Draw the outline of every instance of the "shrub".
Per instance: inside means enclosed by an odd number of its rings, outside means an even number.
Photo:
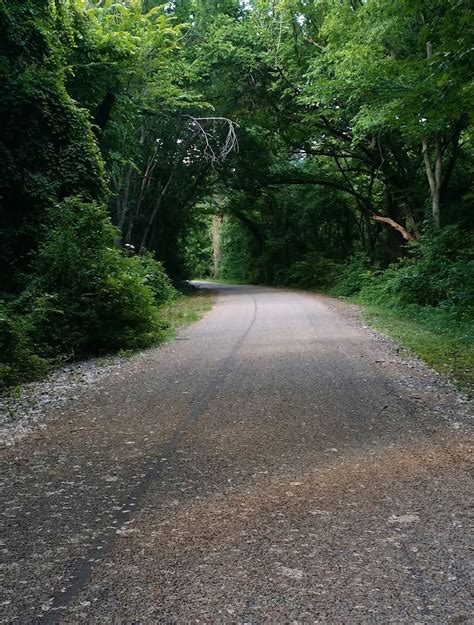
[[[304,288],[315,288],[326,289],[332,284],[338,271],[339,265],[314,250],[305,255],[304,259],[293,263],[285,273],[285,277],[280,277],[283,283],[289,286],[296,286]]]
[[[368,299],[380,302],[390,302],[394,305],[403,306],[413,305],[426,306],[442,306],[448,308],[457,308],[461,314],[470,314],[474,305],[474,245],[473,236],[455,226],[449,226],[436,235],[425,236],[420,243],[412,248],[409,256],[392,265],[385,272],[379,272],[367,281],[362,289],[362,295]]]
[[[21,320],[14,318],[7,306],[2,302],[0,302],[0,390],[4,387],[15,383],[26,377],[35,377],[45,372],[48,366],[48,362],[34,353],[31,343],[22,326]]]
[[[142,281],[142,283],[150,288],[153,294],[155,302],[158,306],[167,302],[176,297],[177,292],[165,271],[162,263],[156,260],[152,253],[148,252],[140,256],[131,257],[130,269],[133,276]]]
[[[44,232],[37,258],[37,272],[21,299],[21,305],[27,313],[29,333],[35,345],[40,346],[41,353],[52,355],[63,353],[79,354],[122,348],[134,348],[148,344],[158,329],[155,304],[155,292],[152,286],[145,283],[145,279],[137,280],[137,261],[124,255],[114,244],[116,233],[103,207],[74,198],[69,198],[49,212],[49,230]]]
[[[366,283],[370,281],[373,271],[369,269],[367,259],[362,253],[349,259],[345,264],[341,266],[336,277],[334,285],[330,287],[330,292],[335,295],[344,296],[350,296],[359,292]]]

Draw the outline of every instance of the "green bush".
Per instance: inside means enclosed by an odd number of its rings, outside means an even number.
[[[326,289],[330,287],[334,280],[340,266],[316,251],[312,251],[305,255],[304,259],[293,263],[284,274],[277,277],[278,281],[288,286],[297,286],[303,288],[313,288]]]
[[[153,293],[155,303],[159,306],[167,302],[176,297],[177,293],[161,262],[157,261],[152,253],[148,252],[140,256],[131,257],[131,274],[136,278],[142,281],[142,283],[150,288]]]
[[[69,198],[48,211],[47,225],[41,234],[39,249],[34,262],[35,271],[23,293],[8,304],[0,302],[0,386],[6,386],[25,379],[30,379],[45,371],[54,358],[61,355],[71,357],[122,349],[132,349],[150,345],[165,334],[167,324],[160,319],[158,307],[176,296],[176,292],[162,266],[151,254],[129,257],[115,246],[116,233],[104,208],[77,198]]]
[[[20,319],[13,317],[10,310],[4,303],[0,302],[0,390],[4,387],[15,383],[26,377],[32,378],[45,372],[48,366],[48,361],[36,355],[34,351]]]
[[[392,265],[386,270],[369,276],[362,288],[361,295],[367,300],[404,307],[411,305],[452,308],[457,309],[463,316],[472,314],[474,304],[474,244],[473,235],[455,226],[448,226],[438,234],[424,237],[419,244],[413,246],[409,256]]]
[[[150,343],[159,328],[157,321],[154,287],[146,284],[145,278],[137,280],[138,261],[133,258],[127,258],[114,244],[116,233],[103,207],[74,198],[67,199],[49,212],[49,230],[44,233],[38,252],[36,274],[21,298],[20,304],[26,315],[29,335],[42,354],[49,355],[100,352],[120,348],[136,348]]]
[[[329,290],[332,294],[340,296],[350,296],[359,292],[367,283],[372,277],[373,271],[369,269],[367,259],[362,253],[349,259],[345,264],[340,267],[334,283]]]

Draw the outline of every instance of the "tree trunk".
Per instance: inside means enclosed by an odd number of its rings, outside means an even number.
[[[435,162],[434,169],[430,159],[428,141],[426,138],[422,140],[422,150],[425,166],[430,188],[432,204],[432,216],[435,229],[439,229],[441,220],[440,216],[441,210],[441,195],[442,173],[442,156],[441,143],[438,136],[435,142]],[[433,55],[433,49],[432,42],[428,41],[426,45],[426,55],[428,60],[432,59]]]
[[[148,160],[146,168],[141,182],[139,195],[134,209],[130,217],[126,237],[126,241],[129,245],[132,238],[134,224],[136,219],[140,213],[143,202],[147,191],[150,185],[152,174],[157,162],[156,157],[157,151],[156,148],[154,152]]]
[[[109,120],[112,109],[116,99],[116,97],[113,93],[108,91],[101,102],[98,107],[94,117],[94,127],[99,128],[103,133]]]
[[[211,236],[212,240],[213,260],[213,277],[218,279],[219,275],[219,269],[221,257],[221,248],[220,244],[221,240],[222,216],[214,215],[212,219],[212,223]]]
[[[442,176],[442,156],[441,143],[439,139],[436,139],[435,146],[435,163],[433,168],[429,153],[428,139],[422,139],[422,150],[425,166],[425,167],[430,189],[432,205],[432,213],[433,223],[436,229],[440,229],[441,219],[441,198]]]
[[[117,226],[121,234],[121,238],[123,238],[123,232],[122,232],[128,210],[128,204],[131,184],[133,172],[133,166],[129,165],[125,179],[125,183],[124,187],[121,191],[117,199]]]
[[[139,254],[142,254],[145,249],[148,242],[149,237],[151,229],[154,224],[159,211],[160,207],[170,185],[175,172],[175,170],[173,169],[165,185],[162,190],[160,195],[150,215],[142,237],[139,249]]]

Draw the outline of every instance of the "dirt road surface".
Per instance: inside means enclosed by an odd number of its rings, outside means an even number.
[[[216,306],[200,322],[182,331],[177,340],[161,348],[148,351],[87,387],[78,397],[45,416],[43,426],[4,450],[4,580],[1,604],[3,623],[183,623],[256,624],[469,623],[473,614],[470,587],[471,568],[467,546],[472,488],[466,404],[428,369],[413,363],[363,325],[348,305],[323,296],[257,287],[206,286],[219,290]]]

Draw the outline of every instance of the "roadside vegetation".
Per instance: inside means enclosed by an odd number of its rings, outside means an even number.
[[[208,304],[206,298],[186,301],[177,293],[186,279],[200,274],[232,280],[321,290],[364,302],[371,318],[436,367],[454,376],[467,388],[473,372],[472,331],[474,300],[473,190],[474,10],[469,0],[363,0],[251,0],[176,0],[164,3],[153,0],[0,0],[0,384],[2,388],[41,375],[57,362],[155,344],[168,336],[175,318],[188,319]]]
[[[191,289],[187,287],[174,298],[162,307],[160,311],[160,317],[164,322],[166,328],[164,335],[167,341],[174,338],[178,330],[183,327],[191,324],[201,319],[205,313],[209,311],[212,307],[214,299],[214,295],[208,291],[196,289]]]
[[[448,226],[439,233],[424,237],[417,246],[412,246],[404,257],[387,268],[366,268],[356,263],[350,263],[335,273],[333,286],[328,290],[337,295],[349,296],[352,300],[364,305],[367,320],[378,329],[394,338],[439,371],[453,378],[463,390],[471,394],[474,389],[474,311],[473,307],[474,269],[474,243],[472,235],[452,226]]]
[[[438,313],[429,309],[401,310],[362,301],[365,306],[365,315],[368,322],[381,332],[393,338],[423,360],[437,371],[446,375],[456,382],[460,389],[471,395],[473,391],[474,365],[474,340],[472,322],[460,323],[452,318],[448,313]]]

